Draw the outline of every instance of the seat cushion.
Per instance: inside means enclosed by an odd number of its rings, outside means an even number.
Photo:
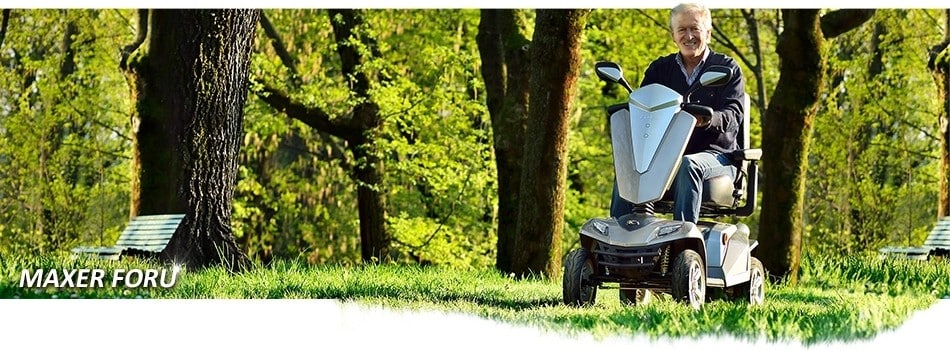
[[[704,181],[701,207],[705,208],[722,209],[724,208],[729,209],[733,208],[735,201],[733,197],[734,191],[734,183],[731,177],[725,175],[716,177]],[[673,192],[673,187],[670,187],[661,199],[654,204],[655,211],[659,213],[672,213],[674,199]]]
[[[734,192],[734,180],[730,176],[722,176],[714,177],[704,181],[704,187],[702,204],[705,206],[730,208],[734,205],[735,201],[733,196]]]

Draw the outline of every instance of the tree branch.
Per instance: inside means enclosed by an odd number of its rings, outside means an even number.
[[[905,152],[913,155],[919,158],[933,160],[938,159],[936,156],[920,151],[910,149],[906,147],[896,147],[892,145],[882,142],[876,141],[872,141],[867,145],[872,146],[876,146],[890,149],[892,150]]]
[[[133,142],[133,139],[126,134],[126,132],[120,130],[114,126],[108,125],[101,121],[96,118],[90,118],[89,120],[94,124],[98,125],[103,128],[107,129],[115,134],[122,139],[129,142]],[[85,114],[75,106],[74,100],[69,100],[64,102],[66,107],[67,107],[79,117]],[[100,105],[100,111],[104,110]]]
[[[732,51],[736,57],[737,57],[748,67],[754,70],[758,68],[758,65],[754,65],[739,49],[719,27],[713,25],[713,36],[715,40],[723,45]]]
[[[138,9],[138,17],[139,21],[138,26],[137,36],[134,42],[122,48],[121,52],[120,67],[123,71],[128,70],[128,60],[131,54],[143,44],[147,36],[149,24],[149,9]]]
[[[2,23],[0,23],[0,47],[2,47],[8,27],[11,10],[9,9],[2,9]]]
[[[275,88],[265,85],[260,92],[256,93],[258,97],[276,110],[285,113],[288,117],[299,120],[318,131],[326,133],[349,141],[361,135],[358,129],[336,123],[330,120],[330,116],[324,111],[318,108],[308,107],[290,100],[288,96]]]
[[[903,124],[910,127],[915,130],[923,134],[932,140],[940,141],[940,137],[929,132],[924,128],[917,125],[911,123],[905,120],[898,120],[894,122],[899,124]],[[873,99],[872,102],[873,105],[885,112],[885,114],[894,116],[898,115],[897,111],[890,109],[881,102],[881,99]]]
[[[820,24],[822,32],[825,38],[829,39],[834,38],[859,26],[868,21],[875,13],[875,9],[841,9],[826,14],[820,18]]]
[[[271,44],[277,55],[285,67],[288,68],[292,75],[291,80],[293,87],[299,87],[302,83],[296,65],[297,60],[289,53],[281,37],[263,11],[262,12],[260,18],[260,23],[267,37],[271,39]]]
[[[668,31],[670,30],[669,25],[670,24],[665,24],[661,21],[658,20],[654,18],[648,14],[642,9],[635,10],[649,19],[655,24],[660,27],[663,28]]]
[[[761,46],[761,40],[759,34],[759,27],[756,15],[755,10],[743,10],[740,11],[748,26],[751,46],[757,65],[753,68],[753,74],[757,80],[757,98],[752,99],[756,105],[760,112],[760,117],[765,115],[765,112],[768,105],[767,96],[765,89],[765,79],[762,71],[763,57]]]
[[[365,74],[361,71],[356,70],[361,65],[363,58],[359,51],[350,41],[356,34],[354,30],[364,22],[361,14],[358,10],[346,9],[331,9],[329,13],[337,47],[337,51],[342,63],[342,71],[347,79],[352,79],[351,88],[359,97],[368,97],[369,85],[369,81]],[[375,43],[372,39],[359,36],[358,38],[360,42],[366,45],[375,53]]]

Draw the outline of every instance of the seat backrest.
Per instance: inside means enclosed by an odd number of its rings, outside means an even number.
[[[751,110],[750,103],[750,97],[748,93],[743,93],[742,101],[743,115],[739,122],[739,126],[737,136],[738,149],[747,149],[752,148],[750,138]],[[740,166],[742,170],[747,170],[748,168],[749,161],[742,161]],[[745,193],[742,197],[746,197]]]
[[[747,200],[750,195],[750,189],[749,182],[758,181],[754,178],[746,175],[744,180],[738,184],[741,190],[738,200],[733,181],[724,179],[712,179],[705,181],[701,214],[703,216],[713,216],[738,214],[740,209],[734,206]],[[743,114],[739,121],[739,126],[736,138],[739,150],[751,148],[750,133],[751,116],[750,111],[750,96],[744,93],[741,100],[742,104]],[[742,161],[738,166],[737,177],[742,172],[749,170],[750,161]],[[709,190],[715,187],[715,190]]]
[[[739,149],[746,149],[751,148],[749,127],[751,123],[750,104],[750,99],[749,95],[744,93],[742,98],[743,118],[738,122],[740,123],[737,138]]]
[[[122,233],[116,243],[115,247],[133,248],[145,251],[156,252],[162,251],[168,243],[184,217],[184,214],[170,214],[168,215],[152,215],[138,216],[132,219],[126,228]]]

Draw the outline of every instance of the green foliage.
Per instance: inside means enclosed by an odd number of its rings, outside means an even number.
[[[928,47],[941,40],[942,34],[931,30],[937,12],[922,10],[882,10],[867,24],[838,38],[828,55],[829,71],[823,104],[816,119],[807,177],[806,220],[810,225],[805,238],[806,244],[829,250],[861,251],[874,250],[888,244],[911,246],[920,244],[935,220],[939,142],[937,124],[939,109],[936,87],[926,66]]]
[[[389,222],[397,255],[402,261],[482,267],[492,263],[494,255],[494,174],[487,111],[480,99],[484,89],[477,71],[478,61],[474,36],[477,25],[477,11],[421,11],[387,10],[365,12],[367,26],[358,30],[376,40],[378,55],[363,63],[360,69],[375,74],[370,93],[383,119],[383,127],[372,138],[377,153],[384,159],[385,175],[380,191],[387,195]],[[306,256],[310,262],[355,262],[359,260],[355,181],[348,174],[361,160],[355,159],[341,140],[320,134],[301,123],[272,115],[273,111],[254,98],[246,107],[247,120],[242,173],[235,201],[235,218],[242,242],[259,258]],[[330,20],[324,11],[288,10],[266,12],[296,59],[303,85],[289,92],[297,101],[326,110],[332,116],[342,116],[357,102],[340,76]],[[287,81],[289,71],[270,51],[270,40],[261,33],[252,71],[258,81]],[[294,148],[308,150],[309,157],[275,157],[287,153],[291,140]],[[374,48],[358,47],[365,52]]]
[[[51,252],[79,244],[103,244],[117,237],[118,229],[128,214],[130,143],[128,127],[129,96],[118,66],[116,48],[131,41],[133,32],[129,28],[129,12],[113,10],[12,10],[7,34],[0,55],[0,123],[0,195],[0,251],[28,249],[38,252]]]

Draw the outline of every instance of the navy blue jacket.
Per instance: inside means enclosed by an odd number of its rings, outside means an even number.
[[[739,149],[736,139],[743,113],[742,101],[745,88],[741,70],[733,58],[716,53],[707,48],[710,52],[703,66],[703,70],[712,65],[723,65],[733,69],[733,78],[724,86],[707,88],[703,87],[698,89],[692,94],[689,102],[697,103],[711,107],[714,112],[707,127],[695,128],[686,147],[685,154],[690,154],[709,150],[722,151]],[[678,92],[686,98],[685,94],[689,88],[686,83],[686,78],[676,61],[676,53],[656,59],[646,70],[640,87],[657,82]],[[699,77],[693,83],[699,85]]]

